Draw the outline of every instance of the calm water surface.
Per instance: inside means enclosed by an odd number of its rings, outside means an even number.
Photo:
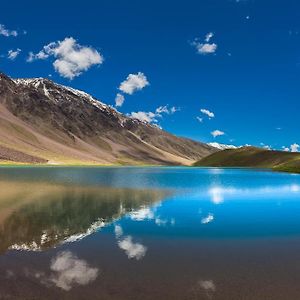
[[[236,169],[213,169],[174,167],[140,168],[124,168],[0,167],[0,299],[161,299],[284,300],[300,300],[300,175]]]

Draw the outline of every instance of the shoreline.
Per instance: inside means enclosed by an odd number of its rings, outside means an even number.
[[[177,167],[196,168],[203,169],[237,169],[248,170],[265,171],[279,173],[287,173],[296,175],[300,175],[300,170],[298,171],[281,170],[281,169],[262,167],[247,167],[235,166],[237,167],[232,166],[228,167],[229,166],[205,166],[183,165],[165,165],[143,164],[134,164],[130,165],[122,164],[85,164],[81,163],[73,164],[44,164],[34,163],[36,164],[28,163],[4,162],[0,162],[0,168],[7,167],[29,167],[33,168],[34,167],[39,168],[37,167],[54,168],[70,168],[74,167],[93,168],[122,168],[120,167],[129,168],[154,168],[158,167],[160,168],[165,167],[169,168],[170,167],[174,168]]]

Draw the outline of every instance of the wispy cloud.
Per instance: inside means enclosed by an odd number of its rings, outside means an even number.
[[[198,116],[196,118],[201,124],[203,122],[203,118],[202,118]]]
[[[52,42],[45,46],[43,48],[40,52],[36,53],[30,52],[27,61],[31,62],[35,60],[42,60],[46,59],[50,57],[54,57],[55,59],[53,63],[54,68],[61,76],[72,80],[73,79],[89,69],[91,66],[96,65],[102,64],[104,60],[103,56],[95,49],[89,46],[83,46],[77,43],[75,39],[71,37],[65,39],[62,41]]]
[[[9,50],[7,55],[8,59],[13,60],[15,60],[18,55],[20,54],[21,50],[22,49],[17,48],[19,49],[13,50]]]
[[[214,35],[212,32],[210,32],[206,34],[205,38],[205,42],[209,42],[210,40]]]
[[[19,33],[15,30],[10,30],[6,28],[3,24],[0,24],[0,35],[7,37],[11,36],[16,37],[18,34]]]
[[[202,218],[201,220],[201,224],[207,224],[213,222],[214,218],[214,215],[210,213],[207,215],[207,216]]]
[[[149,85],[149,83],[146,76],[141,72],[136,73],[138,74],[129,74],[125,80],[120,84],[119,89],[121,91],[124,93],[131,95],[136,91],[141,90],[145,87]]]

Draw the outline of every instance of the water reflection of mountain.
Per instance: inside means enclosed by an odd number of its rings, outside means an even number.
[[[162,199],[166,193],[165,191],[145,190],[121,189],[108,188],[88,187],[61,186],[44,183],[6,182],[0,182],[0,254],[9,249],[40,250],[52,247],[64,241],[70,241],[82,238],[115,219],[119,218],[127,212],[145,205],[149,205]]]

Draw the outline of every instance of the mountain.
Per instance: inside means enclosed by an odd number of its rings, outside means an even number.
[[[137,164],[190,165],[195,161],[216,151],[214,147],[188,139],[177,137],[151,124],[128,117],[120,113],[115,109],[101,102],[87,93],[68,87],[57,84],[50,80],[41,78],[25,79],[12,79],[0,72],[0,160],[5,161],[58,164]]]
[[[40,251],[55,247],[62,244],[79,240],[93,233],[123,217],[125,215],[132,216],[162,200],[165,196],[171,193],[165,190],[129,189],[85,186],[81,186],[69,184],[57,184],[53,185],[43,181],[39,182],[1,180],[0,185],[1,192],[0,197],[0,204],[1,208],[0,215],[0,254],[5,253],[8,249],[34,251]]]
[[[300,153],[287,152],[270,150],[253,147],[243,147],[235,149],[229,149],[217,152],[210,155],[200,160],[193,165],[198,166],[223,167],[243,167],[266,168],[270,168],[274,170],[281,171],[300,173]]]

